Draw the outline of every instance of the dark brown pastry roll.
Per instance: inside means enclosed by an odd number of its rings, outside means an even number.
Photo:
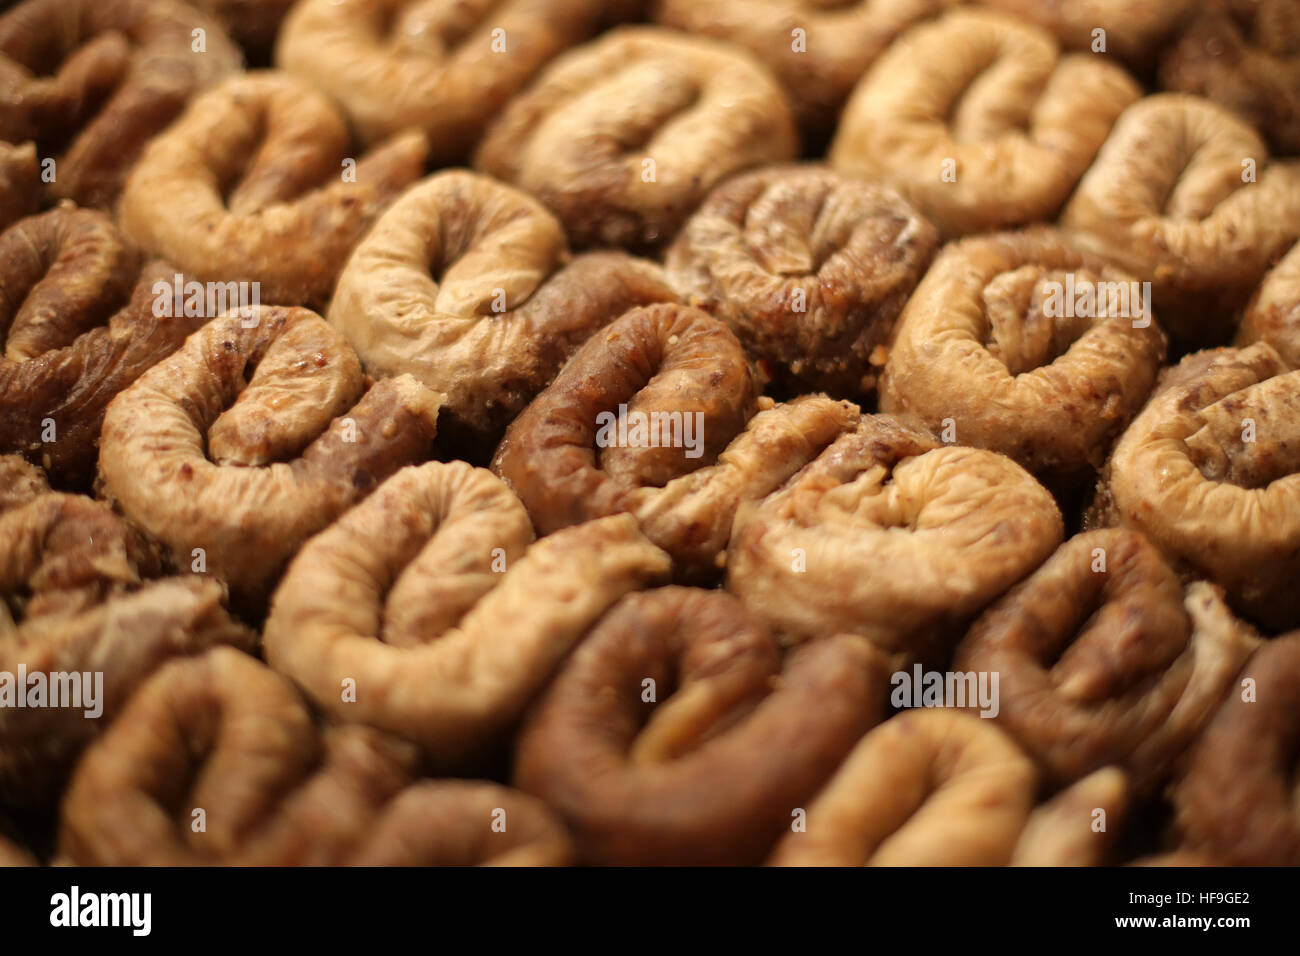
[[[528,90],[513,100],[489,130],[475,156],[475,167],[534,194],[558,216],[576,246],[606,245],[649,251],[669,241],[714,185],[732,173],[765,163],[791,160],[798,150],[797,132],[784,93],[763,66],[735,48],[668,30],[629,27],[616,30],[557,59]]]
[[[276,54],[277,67],[303,77],[341,104],[364,143],[373,144],[406,129],[420,129],[428,135],[433,163],[443,165],[465,160],[490,120],[554,57],[588,37],[614,10],[599,0],[406,0],[300,0],[282,26]]]
[[[1223,344],[1231,338],[1233,320],[1271,265],[1300,237],[1300,163],[1271,163],[1267,148],[1258,135],[1239,118],[1205,99],[1177,94],[1150,95],[1125,112],[1062,215],[1061,223],[1076,245],[1110,260],[1140,280],[1152,282],[1154,305],[1166,331],[1179,349]]]
[[[887,416],[863,416],[857,428],[838,437],[823,453],[774,494],[739,508],[727,553],[727,587],[787,641],[814,640],[838,633],[857,633],[872,639],[898,667],[912,661],[942,663],[973,615],[1040,564],[1062,540],[1062,518],[1050,493],[1010,459],[985,450],[941,445],[929,435],[905,427]]]
[[[885,48],[909,26],[954,4],[954,0],[813,0],[658,0],[654,8],[657,23],[708,36],[746,49],[775,73],[791,99],[800,126],[814,139],[828,134],[853,86]]]
[[[1300,625],[1300,595],[1295,586],[1300,567],[1300,374],[1290,370],[1269,345],[1261,343],[1240,350],[1224,349],[1192,354],[1164,374],[1154,397],[1119,440],[1100,478],[1096,502],[1088,518],[1090,525],[1120,525],[1140,531],[1165,554],[1179,572],[1211,580],[1225,588],[1229,602],[1242,614],[1272,631]]]
[[[147,141],[164,129],[198,91],[241,69],[241,55],[215,19],[187,5],[169,0],[24,0],[0,15],[0,139],[15,143],[34,140],[43,156],[56,158],[55,177],[48,187],[51,194],[90,207],[111,208]]]
[[[1009,862],[1034,803],[1036,773],[1032,762],[993,723],[952,710],[914,710],[889,719],[866,735],[807,808],[806,830],[786,833],[767,862],[780,866],[901,866],[1002,865]]]
[[[1206,97],[1237,113],[1256,127],[1279,153],[1300,153],[1300,3],[1295,0],[1204,0],[1191,24],[1178,41],[1166,51],[1160,63],[1160,78],[1164,88]]]
[[[1264,277],[1245,311],[1236,340],[1238,347],[1260,342],[1265,342],[1272,346],[1292,369],[1300,368],[1300,242]]]
[[[880,386],[880,410],[967,444],[1003,453],[1051,483],[1070,482],[1101,467],[1111,444],[1149,396],[1164,356],[1165,342],[1141,283],[1095,257],[1077,252],[1057,232],[1045,228],[969,239],[948,245],[904,308]]]
[[[883,660],[861,639],[845,635],[797,651],[783,666],[778,648],[764,628],[724,592],[671,587],[629,596],[617,605],[580,644],[524,724],[517,746],[514,784],[544,800],[570,827],[582,861],[609,864],[744,864],[758,862],[863,733],[881,717],[886,680]]]
[[[141,264],[139,252],[103,213],[62,206],[43,214],[22,220],[0,235],[0,331],[5,349],[0,358],[0,452],[18,453],[43,466],[58,487],[88,489],[94,476],[100,428],[109,401],[148,369],[175,350],[203,321],[203,314],[165,308],[179,271],[162,261]],[[157,291],[165,286],[169,295],[160,297]]]
[[[101,490],[127,517],[165,544],[181,567],[196,565],[228,583],[242,607],[261,609],[278,574],[300,545],[401,467],[427,458],[434,438],[439,397],[409,376],[381,381],[367,391],[360,364],[345,340],[318,316],[304,309],[262,306],[219,316],[191,336],[177,353],[141,377],[109,406],[102,429],[100,462]]]
[[[1208,856],[1218,865],[1300,866],[1300,812],[1297,808],[1295,764],[1300,737],[1300,632],[1269,641],[1248,662],[1197,743],[1189,753],[1184,776],[1172,788],[1171,799],[1175,809],[1175,825],[1190,851]]]
[[[327,98],[296,77],[262,71],[233,78],[200,96],[170,128],[150,142],[125,186],[120,213],[123,228],[147,250],[167,258],[200,280],[258,282],[260,301],[282,305],[324,305],[353,247],[392,199],[422,174],[428,144],[418,132],[402,134],[361,156],[351,151],[351,138],[342,114]]]
[[[872,390],[896,319],[938,247],[938,233],[913,207],[889,189],[847,178],[817,166],[777,166],[737,176],[718,187],[686,225],[667,253],[666,265],[673,285],[692,303],[726,322],[778,385],[791,389],[821,390],[848,398]]]
[[[0,142],[0,232],[19,220],[38,212],[43,193],[35,147],[32,143],[17,145]]]
[[[535,544],[527,513],[509,489],[490,472],[457,462],[404,469],[302,548],[276,592],[264,637],[268,663],[294,680],[317,707],[335,720],[368,724],[419,744],[439,768],[460,771],[501,745],[522,711],[573,647],[609,606],[631,590],[668,578],[670,560],[640,534],[630,516],[611,517],[558,532]]]
[[[722,323],[691,307],[666,304],[634,309],[586,341],[549,387],[512,423],[494,457],[492,469],[520,496],[540,535],[609,514],[632,513],[650,540],[671,554],[683,579],[716,576],[718,557],[726,547],[737,506],[772,492],[858,418],[857,407],[814,394],[780,406],[757,398],[753,371],[733,333]]]
[[[846,106],[830,152],[830,162],[839,171],[878,180],[898,189],[950,237],[1052,219],[1088,168],[1121,112],[1142,94],[1136,83],[1119,67],[1088,54],[1062,55],[1050,34],[1013,18],[987,10],[957,9],[932,22],[915,26],[890,46],[856,87]]]
[[[1197,582],[1185,592],[1157,550],[1136,532],[1115,529],[1075,535],[1028,578],[985,612],[956,649],[953,666],[955,671],[999,674],[999,707],[995,719],[1039,764],[1054,787],[1071,783],[1102,767],[1114,765],[1126,771],[1135,792],[1148,795],[1163,781],[1174,760],[1199,733],[1258,640],[1249,628],[1235,619],[1213,587]]]
[[[501,183],[463,171],[447,171],[425,180],[398,199],[356,248],[341,276],[327,317],[354,345],[367,371],[378,376],[409,373],[447,396],[442,412],[443,437],[496,444],[507,423],[551,380],[569,355],[594,332],[635,306],[676,299],[657,264],[606,251],[570,258],[562,227],[536,200]]]

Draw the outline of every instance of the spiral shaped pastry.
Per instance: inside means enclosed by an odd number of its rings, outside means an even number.
[[[811,166],[777,166],[737,176],[715,189],[669,248],[666,261],[670,279],[685,298],[727,323],[778,384],[790,389],[816,389],[849,396],[872,390],[894,322],[938,247],[938,232],[905,201],[890,190],[845,178],[827,169]]]
[[[1008,863],[1034,804],[1036,776],[1032,762],[990,722],[955,711],[917,709],[887,720],[862,739],[807,809],[806,831],[787,833],[776,846],[768,863],[780,866],[844,866],[848,865],[907,866],[963,865],[992,866]]]
[[[324,305],[351,250],[390,201],[422,174],[427,146],[422,134],[411,132],[398,136],[356,159],[350,152],[351,140],[344,117],[328,99],[295,77],[263,71],[234,78],[200,96],[169,129],[150,142],[125,187],[119,212],[124,229],[148,251],[164,256],[201,280],[258,282],[261,301],[287,305]]]
[[[39,207],[43,189],[39,175],[35,145],[30,143],[15,146],[8,143],[0,142],[0,231],[6,230],[11,225],[21,219],[36,213]]]
[[[1291,368],[1300,368],[1300,242],[1268,273],[1252,298],[1244,314],[1236,340],[1238,347],[1263,341],[1272,346]]]
[[[167,127],[197,92],[241,68],[241,54],[214,19],[186,5],[165,0],[24,0],[0,15],[0,139],[15,143],[34,140],[42,156],[56,157],[55,178],[48,188],[54,197],[74,199],[80,205],[107,209],[112,206],[146,142]],[[202,32],[203,52],[194,51],[196,29]]]
[[[354,727],[318,734],[308,711],[287,681],[241,651],[220,647],[198,657],[170,662],[136,692],[118,719],[87,752],[79,764],[63,801],[59,839],[60,857],[76,865],[335,864],[371,830],[378,814],[410,781],[414,764],[410,750],[372,731]]]
[[[382,381],[366,392],[359,363],[346,341],[318,316],[304,309],[261,306],[218,317],[191,336],[174,356],[147,372],[109,406],[101,437],[100,473],[103,492],[126,516],[166,545],[178,563],[191,568],[200,559],[208,572],[228,582],[236,599],[250,608],[260,606],[276,576],[299,545],[402,466],[426,458],[435,434],[439,397],[408,376]]]
[[[1156,549],[1138,534],[1121,528],[1078,534],[981,617],[955,651],[955,671],[999,673],[1000,704],[996,720],[1039,763],[1051,784],[1068,784],[1110,764],[1126,771],[1136,794],[1153,792],[1175,760],[1205,725],[1234,677],[1259,642],[1246,626],[1236,620],[1212,587],[1200,581],[1185,592]]]
[[[1010,459],[979,449],[940,445],[928,435],[905,427],[887,416],[863,416],[855,429],[841,436],[774,495],[739,508],[727,554],[727,587],[786,640],[818,639],[841,632],[867,636],[900,665],[910,661],[943,662],[969,618],[1044,561],[1062,540],[1063,522],[1050,493]]]
[[[1297,808],[1295,764],[1300,731],[1300,632],[1269,641],[1247,662],[1238,685],[1228,692],[1212,720],[1188,755],[1185,774],[1172,789],[1171,799],[1175,809],[1175,826],[1184,835],[1187,849],[1209,856],[1216,865],[1300,866],[1300,812]]]
[[[708,577],[729,539],[733,515],[741,502],[760,498],[776,489],[839,434],[856,424],[857,407],[814,394],[780,405],[755,398],[756,384],[740,345],[726,326],[696,309],[675,305],[658,305],[634,309],[586,342],[546,390],[511,424],[493,460],[493,469],[519,495],[540,534],[610,514],[632,513],[649,539],[674,557],[681,578]]]
[[[1249,121],[1280,153],[1300,153],[1300,4],[1293,0],[1207,0],[1181,39],[1166,52],[1160,64],[1160,79],[1165,88],[1202,96],[1221,104]]]
[[[1017,841],[1010,864],[1016,866],[1100,866],[1108,864],[1131,799],[1128,777],[1117,767],[1105,767],[1092,773],[1054,795],[1031,812]],[[1098,809],[1104,812],[1105,828],[1095,830]]]
[[[775,73],[790,98],[801,127],[815,139],[829,132],[853,86],[889,43],[913,23],[936,14],[956,0],[834,0],[673,0],[657,0],[654,19],[661,24],[712,37],[746,49]]]
[[[1197,0],[1147,0],[1141,3],[1132,3],[1127,0],[977,0],[984,5],[1049,30],[1066,48],[1100,53],[1114,53],[1137,66],[1145,66],[1187,17]]]
[[[630,591],[667,576],[669,560],[637,532],[634,520],[623,515],[556,533],[533,546],[529,518],[513,494],[489,472],[458,462],[403,470],[303,548],[276,593],[264,638],[268,663],[292,678],[319,709],[337,720],[368,724],[418,743],[442,767],[459,770],[497,745],[569,650],[611,604]]]
[[[1005,454],[1048,482],[1063,481],[1100,467],[1110,446],[1151,392],[1165,352],[1165,340],[1146,303],[1139,283],[1095,257],[1078,253],[1051,229],[968,238],[946,247],[904,308],[880,386],[880,410],[939,432],[949,425],[958,441]]]
[[[593,332],[632,307],[676,298],[656,265],[615,253],[591,253],[570,261],[563,230],[553,216],[531,197],[487,178],[460,170],[434,175],[403,195],[382,217],[352,255],[341,276],[327,317],[352,342],[368,371],[377,375],[410,373],[445,396],[443,435],[496,443],[508,422],[553,378],[567,357]]]
[[[797,133],[783,92],[768,72],[746,55],[716,42],[653,28],[621,28],[555,61],[528,91],[515,98],[492,125],[476,153],[475,166],[536,196],[558,216],[574,245],[609,245],[649,251],[668,241],[714,185],[730,174],[761,164],[793,159],[798,149]]]
[[[136,687],[170,657],[199,653],[219,643],[251,648],[256,635],[230,618],[223,606],[224,591],[219,582],[190,577],[151,581],[161,570],[156,552],[141,536],[102,504],[81,496],[46,493],[0,515],[0,671],[15,683],[9,690],[24,697],[24,705],[8,698],[0,709],[0,803],[33,810],[55,799],[79,751],[110,722]]]
[[[157,310],[157,282],[171,288],[178,270],[159,260],[141,265],[139,253],[103,213],[64,206],[21,221],[0,235],[0,334],[5,348],[0,360],[0,451],[22,454],[43,465],[58,486],[88,489],[94,474],[100,428],[109,401],[159,360],[173,352],[204,320],[183,310]]]
[[[515,784],[545,801],[568,824],[583,861],[612,864],[740,864],[760,861],[803,802],[828,778],[859,736],[880,717],[884,704],[885,664],[866,642],[850,636],[835,637],[799,651],[785,662],[767,631],[725,592],[672,587],[628,596],[605,617],[575,651],[524,724],[516,747]]]
[[[1300,567],[1300,372],[1291,372],[1270,345],[1261,343],[1239,350],[1227,349],[1193,354],[1167,373],[1153,398],[1117,443],[1098,484],[1098,498],[1088,518],[1090,525],[1119,525],[1139,530],[1165,554],[1179,572],[1209,579],[1223,587],[1233,607],[1270,631],[1300,624],[1300,597],[1295,586]]]
[[[1053,219],[1092,161],[1118,116],[1141,95],[1138,85],[1121,69],[1087,54],[1062,55],[1049,34],[1001,14],[978,9],[960,9],[909,30],[879,58],[850,96],[830,151],[830,161],[839,171],[878,180],[898,189],[950,237]]]
[[[602,20],[605,6],[595,0],[482,0],[448,3],[437,0],[303,0],[296,5],[283,26],[275,57],[279,68],[301,76],[342,104],[363,141],[370,144],[407,128],[421,129],[428,135],[434,164],[443,165],[465,160],[489,121],[553,58],[590,35]]]
[[[1172,339],[1183,347],[1223,344],[1231,335],[1232,320],[1270,267],[1300,235],[1300,164],[1270,163],[1266,145],[1245,123],[1215,104],[1189,95],[1165,94],[1147,97],[1126,111],[1065,210],[1061,222],[1078,246],[1111,260],[1142,281],[1151,281],[1156,311]]]

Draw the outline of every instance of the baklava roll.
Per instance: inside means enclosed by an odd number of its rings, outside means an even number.
[[[654,27],[620,28],[556,60],[527,91],[514,99],[490,128],[475,156],[475,167],[534,194],[558,216],[576,246],[608,245],[649,252],[668,242],[716,183],[731,174],[760,164],[792,160],[798,149],[798,136],[786,97],[768,70],[740,50],[712,41]]]
[[[848,399],[873,390],[895,322],[938,247],[938,233],[931,224],[892,190],[839,175],[828,169],[812,166],[774,166],[737,176],[715,189],[668,249],[666,261],[670,281],[687,300],[727,323],[779,387],[797,391],[819,390]]]
[[[42,199],[44,187],[41,181],[35,145],[29,142],[21,145],[0,142],[0,231],[7,230],[14,222],[37,213]]]
[[[980,9],[957,9],[937,20],[914,27],[891,45],[856,87],[846,106],[830,152],[830,162],[838,171],[873,178],[900,190],[950,237],[1053,219],[1092,162],[1118,116],[1142,94],[1137,84],[1119,67],[1088,54],[1062,54],[1049,33],[1002,14]]]
[[[1127,0],[977,0],[983,5],[1037,25],[1051,32],[1066,48],[1100,54],[1116,54],[1136,67],[1148,66],[1150,60],[1176,32],[1201,0],[1143,0],[1139,4]]]
[[[1248,304],[1236,337],[1236,344],[1240,347],[1263,341],[1271,345],[1291,368],[1300,370],[1300,242],[1268,273]]]

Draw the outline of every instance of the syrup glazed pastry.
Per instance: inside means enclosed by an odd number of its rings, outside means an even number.
[[[666,262],[672,284],[695,305],[728,323],[751,356],[760,360],[778,384],[802,390],[815,389],[849,397],[872,390],[895,320],[939,246],[935,228],[892,190],[842,177],[828,169],[814,166],[777,166],[737,176],[713,191],[668,250]]]
[[[867,636],[899,665],[942,662],[971,617],[1040,564],[1062,540],[1062,518],[1049,492],[1009,458],[979,449],[944,445],[885,416],[863,416],[855,430],[845,433],[774,495],[739,508],[727,554],[727,588],[786,640],[805,641],[843,632]]]
[[[865,736],[807,808],[806,831],[786,833],[776,847],[768,863],[781,866],[996,866],[1008,863],[1033,808],[1036,776],[1032,762],[992,722],[950,710],[913,710],[887,720]]]
[[[698,310],[671,304],[634,309],[587,341],[545,391],[510,425],[491,466],[520,497],[540,535],[612,513],[632,513],[649,539],[672,555],[683,580],[715,575],[720,554],[726,546],[735,510],[742,501],[760,498],[776,489],[839,434],[855,425],[859,412],[855,406],[813,394],[780,406],[757,398],[754,376],[737,340],[726,326]]]
[[[830,152],[830,163],[842,172],[878,180],[900,190],[950,237],[1053,219],[1097,153],[1119,114],[1142,94],[1138,85],[1120,68],[1088,54],[1063,55],[1048,33],[992,11],[961,9],[908,31],[878,59],[850,97]]]
[[[1207,0],[1189,29],[1165,55],[1161,63],[1161,81],[1165,88],[1207,97],[1250,121],[1280,153],[1300,153],[1300,2],[1296,0]]]
[[[488,123],[554,57],[590,36],[607,13],[601,0],[479,0],[451,3],[441,0],[300,0],[283,26],[276,54],[277,66],[304,78],[342,104],[352,125],[369,145],[407,128],[423,129],[430,140],[433,164],[444,165],[465,160]]]
[[[559,216],[575,246],[606,245],[649,251],[668,241],[714,185],[730,174],[764,163],[792,160],[798,150],[797,134],[784,93],[766,70],[743,53],[715,42],[655,28],[622,28],[560,58],[524,93],[515,98],[491,127],[476,154],[475,166],[536,196]]]
[[[529,700],[542,688],[561,660],[611,604],[630,591],[668,577],[669,558],[642,537],[630,516],[613,517],[561,531],[529,547],[533,537],[527,514],[510,490],[489,472],[456,462],[404,469],[305,546],[277,590],[264,636],[268,663],[296,681],[317,708],[336,720],[368,724],[419,744],[439,768],[460,771],[501,744]]]
[[[43,189],[34,144],[13,145],[0,141],[0,231],[4,230],[17,221],[38,212]]]
[[[774,71],[790,97],[801,127],[814,138],[828,133],[854,85],[889,43],[914,22],[935,15],[956,0],[853,0],[830,3],[820,0],[658,0],[655,10],[656,22],[741,46]]]
[[[304,309],[260,306],[218,317],[193,334],[173,356],[146,373],[110,405],[101,434],[100,489],[130,519],[166,545],[177,565],[205,570],[228,583],[241,608],[258,609],[286,562],[299,546],[401,466],[426,459],[435,434],[439,397],[408,376],[379,382],[367,391],[359,363],[350,347],[323,319]]]
[[[169,0],[24,0],[0,15],[0,139],[12,142],[35,141],[42,156],[56,158],[56,177],[48,188],[54,197],[72,199],[84,206],[107,208],[113,204],[127,175],[148,140],[164,129],[198,91],[241,69],[241,54],[214,19],[187,5]],[[203,30],[204,52],[194,52],[194,30]]]
[[[1096,258],[1076,252],[1057,232],[1045,228],[964,240],[947,246],[904,308],[881,383],[880,410],[939,432],[949,425],[959,442],[1003,453],[1051,483],[1068,482],[1101,466],[1109,447],[1149,396],[1165,353],[1165,340],[1142,297],[1140,284]]]
[[[158,315],[155,287],[160,281],[171,288],[178,270],[158,260],[141,265],[139,253],[103,213],[63,206],[19,222],[0,235],[0,332],[4,337],[4,352],[0,359],[0,452],[18,452],[43,465],[60,487],[88,489],[93,478],[101,423],[109,401],[143,372],[174,351],[203,320],[180,313]]]
[[[1202,0],[1144,0],[1140,4],[1128,0],[977,0],[984,5],[1010,15],[1019,20],[1031,22],[1049,31],[1067,48],[1098,53],[1114,53],[1137,66],[1145,66]],[[1099,29],[1104,31],[1104,38],[1097,35]],[[1098,48],[1103,39],[1104,47]]]
[[[583,862],[622,865],[748,864],[760,861],[794,814],[827,778],[864,731],[879,720],[884,706],[885,664],[866,641],[845,634],[797,651],[785,661],[767,631],[725,592],[672,587],[628,596],[613,609],[578,647],[523,725],[516,751],[515,784],[545,801],[569,826]]]
[[[441,426],[444,437],[468,437],[495,445],[508,422],[555,376],[567,357],[592,333],[634,306],[676,299],[657,265],[617,253],[599,252],[570,259],[562,227],[536,200],[501,183],[463,171],[448,171],[426,179],[395,202],[355,250],[341,276],[327,317],[351,341],[369,373],[377,375],[411,374],[446,395]]]
[[[1297,740],[1300,736],[1300,631],[1269,641],[1250,660],[1188,756],[1186,773],[1172,789],[1176,828],[1184,835],[1187,848],[1210,857],[1215,865],[1300,866],[1300,812],[1297,808],[1295,766]]]
[[[1290,370],[1271,347],[1263,342],[1240,350],[1224,349],[1192,354],[1164,374],[1154,397],[1119,440],[1100,478],[1096,502],[1087,520],[1090,525],[1120,525],[1142,531],[1181,572],[1211,580],[1225,588],[1230,604],[1251,620],[1272,631],[1300,625],[1300,595],[1295,587],[1300,571],[1300,374]]]
[[[1267,275],[1247,306],[1236,340],[1238,347],[1263,341],[1272,346],[1291,368],[1300,368],[1300,242]]]
[[[0,674],[8,675],[9,687],[0,696],[0,803],[33,811],[55,801],[79,751],[110,722],[134,690],[169,657],[199,653],[219,643],[252,648],[256,635],[230,618],[223,607],[224,589],[214,580],[189,577],[152,581],[161,571],[157,552],[144,538],[102,504],[81,496],[46,492],[0,516]]]
[[[995,719],[1039,764],[1051,785],[1066,785],[1110,764],[1126,770],[1136,793],[1152,793],[1175,760],[1208,721],[1243,663],[1259,642],[1248,627],[1235,619],[1213,587],[1198,581],[1185,592],[1156,549],[1135,531],[1112,529],[1079,534],[1062,546],[1043,566],[984,613],[957,648],[953,664],[955,672],[999,673],[999,710]]]
[[[259,282],[261,301],[287,305],[324,305],[352,248],[393,198],[422,174],[427,145],[420,133],[402,134],[355,160],[344,117],[330,101],[297,78],[264,71],[236,77],[200,96],[170,128],[150,143],[125,186],[120,213],[123,228],[148,251],[164,256],[200,280]]]
[[[1123,771],[1114,767],[1106,767],[1092,773],[1054,795],[1031,812],[1016,843],[1010,866],[1102,866],[1110,863],[1123,819],[1129,809],[1131,798],[1128,780]],[[1105,812],[1105,829],[1096,830],[1097,810]]]
[[[1142,281],[1151,281],[1156,311],[1174,342],[1183,346],[1219,345],[1230,337],[1233,319],[1269,268],[1300,235],[1300,164],[1270,163],[1267,148],[1257,134],[1238,118],[1206,100],[1175,93],[1147,97],[1125,112],[1063,214],[1062,225],[1081,248],[1109,259]]]

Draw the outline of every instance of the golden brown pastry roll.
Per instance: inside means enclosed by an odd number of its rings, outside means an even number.
[[[1129,782],[1123,771],[1115,767],[1103,767],[1058,792],[1034,808],[1017,840],[1010,864],[1016,866],[1101,866],[1109,863],[1131,801]]]
[[[955,710],[912,710],[885,721],[865,736],[808,806],[805,830],[788,832],[777,845],[768,862],[778,866],[999,866],[1009,862],[1034,804],[1036,777],[1034,765],[993,723]]]
[[[590,36],[610,10],[599,0],[397,0],[304,0],[296,4],[282,27],[276,51],[276,66],[310,82],[342,105],[362,141],[370,145],[406,129],[423,130],[429,138],[432,162],[440,166],[465,160],[487,124],[554,57]]]
[[[60,488],[87,489],[94,476],[100,428],[108,401],[154,364],[173,352],[204,320],[200,311],[157,307],[171,301],[158,295],[159,288],[173,289],[178,271],[162,260],[142,264],[138,250],[103,213],[65,205],[17,223],[0,235],[0,334],[5,349],[0,357],[0,452],[19,453],[42,465]]]
[[[223,643],[251,649],[257,636],[229,616],[223,606],[225,591],[217,581],[192,576],[155,580],[162,568],[154,546],[101,503],[82,496],[46,492],[0,516],[0,804],[30,810],[47,806],[58,794],[80,750],[109,725],[136,687],[169,658],[198,653]]]
[[[737,176],[715,189],[668,249],[666,264],[672,284],[692,303],[726,322],[779,386],[849,397],[872,390],[896,319],[937,249],[939,236],[933,226],[892,190],[838,175],[827,168],[810,166],[775,166]]]
[[[1274,261],[1300,236],[1300,163],[1272,163],[1262,139],[1240,119],[1209,101],[1179,93],[1149,96],[1126,111],[1064,212],[1061,223],[1078,246],[1110,260],[1140,280],[1152,282],[1155,310],[1171,339],[1181,348],[1224,344],[1231,336],[1233,319]]]
[[[427,145],[421,133],[402,134],[362,155],[353,146],[344,117],[328,99],[298,78],[269,71],[236,76],[197,98],[176,123],[150,143],[126,184],[119,213],[124,229],[149,252],[164,256],[200,280],[258,282],[260,301],[283,305],[324,305],[353,247],[394,197],[422,175]]]
[[[434,439],[439,396],[408,376],[381,381],[367,391],[360,364],[345,340],[318,316],[304,309],[263,306],[219,316],[197,332],[167,361],[150,370],[109,405],[100,442],[101,491],[130,519],[165,544],[178,565],[204,571],[226,581],[242,607],[258,609],[290,556],[306,540],[402,466],[426,459]]]
[[[44,188],[41,182],[35,145],[31,142],[16,146],[0,141],[0,232],[19,220],[38,212]]]
[[[1238,347],[1262,341],[1272,346],[1291,368],[1300,368],[1300,242],[1264,277],[1245,311],[1236,340]]]
[[[775,494],[739,507],[726,556],[727,587],[787,641],[814,640],[838,633],[857,633],[872,639],[898,667],[912,661],[943,662],[971,617],[1040,564],[1061,543],[1062,518],[1050,493],[1010,459],[981,449],[942,445],[927,434],[905,427],[888,416],[863,416],[855,430],[843,434]]]
[[[1066,48],[1097,53],[1113,53],[1138,66],[1145,66],[1203,0],[1147,0],[1137,3],[1126,0],[977,0],[984,5],[1049,30]]]
[[[1199,733],[1243,663],[1259,642],[1251,629],[1234,618],[1215,589],[1201,581],[1184,590],[1157,550],[1139,534],[1122,528],[1078,534],[979,618],[955,651],[954,671],[999,674],[997,722],[1039,763],[1049,783],[1065,786],[1109,764],[1125,770],[1136,793],[1149,795],[1162,781],[1176,758]]]
[[[56,159],[50,193],[85,206],[109,209],[114,203],[129,172],[149,140],[167,127],[197,92],[242,68],[240,52],[214,18],[185,4],[164,0],[23,0],[0,15],[0,140],[14,142],[35,141],[42,156]]]
[[[843,103],[858,80],[889,43],[913,23],[941,12],[957,0],[851,0],[827,3],[823,0],[656,0],[655,22],[741,46],[774,71],[790,98],[801,128],[815,139],[831,131]]]
[[[627,515],[567,528],[534,544],[528,515],[510,490],[490,472],[457,462],[400,470],[367,499],[305,545],[276,591],[264,638],[268,662],[296,682],[317,708],[336,720],[371,725],[419,744],[439,767],[460,770],[500,745],[531,698],[543,687],[559,663],[608,607],[628,592],[668,576],[670,560],[644,538]]]
[[[470,438],[495,444],[509,421],[551,380],[569,355],[594,332],[634,306],[675,299],[658,265],[610,251],[570,257],[562,227],[544,207],[526,194],[488,178],[461,171],[448,171],[426,179],[399,198],[355,249],[340,278],[327,318],[354,345],[367,371],[378,376],[410,373],[447,397],[442,410],[443,438]]]
[[[1100,467],[1112,443],[1149,396],[1165,353],[1165,341],[1141,283],[1098,258],[1078,252],[1056,231],[1039,227],[1029,231],[968,238],[946,247],[903,309],[880,385],[880,410],[962,443],[1001,452],[1050,483],[1070,480]]]
[[[859,418],[856,406],[816,394],[783,404],[757,398],[753,371],[732,331],[700,310],[678,305],[664,304],[634,309],[588,340],[549,385],[510,426],[494,457],[492,468],[519,496],[541,535],[607,514],[634,514],[647,538],[673,556],[681,579],[716,577],[719,557],[730,536],[733,515],[741,502],[760,498],[777,488]]]
[[[1300,389],[1300,372],[1292,372],[1269,345],[1261,343],[1244,348],[1215,350],[1190,355],[1164,374],[1154,397],[1119,440],[1100,478],[1097,499],[1088,518],[1090,525],[1119,525],[1140,531],[1166,555],[1180,573],[1211,580],[1225,588],[1229,602],[1246,617],[1268,629],[1283,629],[1300,623],[1300,595],[1294,585],[1300,572]]]
[[[766,629],[725,592],[671,587],[628,596],[614,608],[576,649],[525,722],[517,742],[514,784],[545,801],[571,829],[582,862],[625,865],[749,864],[759,862],[865,730],[879,720],[884,704],[885,664],[864,640],[843,634],[800,650],[784,661]]]
[[[1297,807],[1294,767],[1297,742],[1300,737],[1300,633],[1292,633],[1265,643],[1249,660],[1206,729],[1188,756],[1185,775],[1171,788],[1176,830],[1184,836],[1186,850],[1211,857],[1216,865],[1300,866],[1300,811]]]
[[[875,179],[898,189],[950,237],[1053,219],[1091,163],[1119,115],[1142,94],[1123,69],[1089,54],[1063,54],[1047,32],[993,11],[962,8],[911,29],[891,45],[859,83],[847,103],[830,152],[830,163],[839,171]]]
[[[1295,0],[1204,0],[1191,24],[1160,60],[1160,78],[1164,88],[1206,97],[1230,109],[1255,126],[1279,153],[1300,153],[1300,3]]]
[[[767,69],[743,52],[713,41],[650,27],[620,28],[557,59],[527,91],[514,99],[490,128],[475,156],[475,167],[534,194],[558,216],[576,246],[606,245],[650,251],[667,242],[715,184],[730,174],[761,164],[791,160],[798,151],[797,133],[785,95]]]

